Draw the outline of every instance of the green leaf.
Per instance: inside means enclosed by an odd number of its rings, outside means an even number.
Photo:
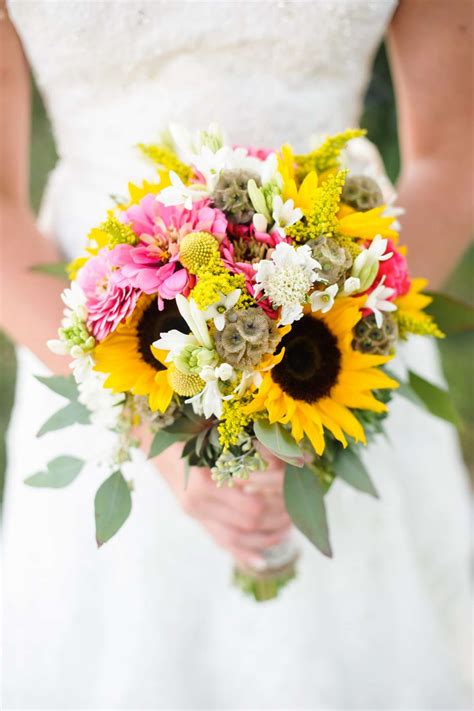
[[[148,456],[148,459],[152,459],[160,454],[173,444],[181,439],[179,435],[171,433],[165,430],[159,430],[155,435],[152,442]]]
[[[304,458],[302,452],[289,432],[288,432],[278,423],[271,424],[266,420],[257,420],[254,424],[254,429],[255,435],[260,442],[280,459],[294,466],[302,467],[304,463]]]
[[[72,375],[67,377],[59,376],[34,376],[37,380],[56,393],[70,400],[77,400],[78,394],[78,388],[73,376]]]
[[[67,262],[59,262],[57,263],[49,263],[37,264],[30,267],[30,271],[47,275],[56,278],[62,279],[69,282],[69,279],[66,268],[68,264]]]
[[[109,478],[105,480],[96,493],[94,505],[95,507],[96,539],[99,547],[115,535],[127,519],[130,513],[132,504],[129,486],[120,471],[116,471]]]
[[[185,458],[183,464],[184,462],[184,489],[186,490],[188,486],[191,466],[188,459],[186,458]]]
[[[27,485],[36,487],[59,488],[65,487],[69,484],[78,476],[84,465],[84,461],[78,458],[67,456],[60,456],[48,462],[46,471],[39,472],[27,478],[25,482]]]
[[[378,498],[377,492],[360,458],[353,449],[347,448],[340,450],[336,456],[334,464],[334,471],[337,477],[341,478],[347,483],[355,488],[376,498]]]
[[[449,422],[457,427],[460,427],[460,420],[448,391],[440,388],[411,371],[408,372],[409,380],[408,385],[429,412],[439,418]]]
[[[66,406],[55,413],[45,422],[37,433],[37,437],[40,437],[46,433],[64,428],[74,424],[89,424],[89,410],[79,402],[73,401]]]
[[[184,416],[179,418],[174,422],[170,425],[165,428],[165,431],[169,433],[183,435],[182,439],[187,439],[189,435],[195,435],[202,430],[202,420],[194,421]]]
[[[447,335],[454,335],[474,331],[474,307],[468,303],[443,293],[430,292],[429,295],[433,298],[433,302],[425,310],[431,315],[439,326],[442,331]]]
[[[287,510],[296,527],[326,556],[333,557],[329,538],[329,534],[325,508],[323,489],[317,476],[307,465],[300,468],[290,465],[286,467],[284,483],[284,497]]]

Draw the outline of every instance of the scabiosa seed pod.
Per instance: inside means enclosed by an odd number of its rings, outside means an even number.
[[[215,207],[223,211],[230,222],[240,224],[249,224],[252,220],[255,211],[250,200],[247,187],[249,180],[253,179],[260,186],[260,181],[258,176],[250,171],[242,170],[224,170],[220,175],[213,194],[212,199]]]
[[[322,236],[314,240],[310,240],[308,243],[311,248],[313,258],[317,260],[321,265],[321,274],[328,284],[333,284],[338,282],[343,279],[348,271],[352,266],[353,260],[352,255],[345,248],[341,246],[332,238],[327,238]]]
[[[383,325],[379,328],[376,323],[374,314],[370,314],[359,321],[354,329],[354,338],[352,344],[354,349],[366,354],[381,355],[389,355],[395,347],[398,336],[398,327],[396,319],[389,314],[384,314]]]
[[[366,211],[382,205],[384,201],[381,190],[375,180],[367,176],[361,175],[349,176],[346,180],[343,189],[341,198],[342,202],[359,211]]]
[[[280,339],[276,324],[258,306],[243,310],[230,310],[226,316],[226,324],[223,330],[214,334],[216,349],[221,358],[234,367],[242,370],[257,365],[267,353],[273,353]]]

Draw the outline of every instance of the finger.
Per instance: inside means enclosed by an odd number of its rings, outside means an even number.
[[[254,531],[260,529],[260,516],[256,516],[252,511],[244,510],[226,505],[219,501],[213,500],[209,500],[202,505],[199,518],[237,529],[240,531]]]
[[[241,530],[237,528],[219,523],[213,520],[209,520],[202,523],[218,544],[227,549],[236,548],[246,549],[250,551],[262,550],[281,543],[287,534],[287,529],[279,529],[278,531],[267,533],[254,533]]]
[[[270,471],[253,473],[249,480],[242,482],[240,488],[247,493],[268,492],[282,492],[283,488],[284,478],[283,472],[268,470]]]

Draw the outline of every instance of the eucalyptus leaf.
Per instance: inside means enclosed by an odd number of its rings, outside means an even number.
[[[96,493],[94,504],[95,508],[96,540],[99,547],[115,535],[127,519],[130,513],[132,504],[130,489],[120,470],[116,471],[109,478],[105,480]]]
[[[433,298],[433,302],[427,306],[426,311],[432,316],[443,332],[447,335],[454,335],[474,331],[474,307],[468,303],[443,293],[432,292],[428,294]]]
[[[69,278],[67,272],[67,262],[59,262],[57,263],[51,263],[35,264],[30,267],[30,271],[47,275],[52,277],[69,281]]]
[[[287,510],[295,526],[326,556],[332,556],[324,499],[323,488],[316,474],[307,466],[300,468],[289,465],[285,469],[284,490],[284,497]]]
[[[197,438],[195,437],[191,437],[185,444],[183,448],[182,455],[181,455],[184,459],[184,457],[188,457],[193,455],[198,456],[196,449]]]
[[[180,441],[180,436],[176,434],[171,433],[165,430],[159,430],[155,435],[152,442],[148,456],[149,459],[156,457],[177,441]]]
[[[56,393],[70,400],[77,400],[78,394],[78,390],[77,385],[72,375],[67,377],[61,376],[37,376],[34,378]]]
[[[78,458],[70,456],[60,456],[48,462],[46,471],[39,472],[27,478],[25,482],[28,486],[51,488],[61,488],[68,485],[78,476],[84,465],[84,461]]]
[[[353,487],[378,499],[378,494],[361,460],[354,450],[348,447],[340,450],[336,456],[334,464],[334,471],[337,476]]]
[[[170,425],[165,428],[165,431],[169,433],[183,435],[182,439],[186,439],[190,435],[195,435],[202,430],[202,422],[198,420],[193,421],[187,417],[184,416],[179,418],[174,422]]]
[[[205,442],[206,438],[209,433],[209,429],[204,429],[200,431],[196,438],[195,447],[197,455],[201,455],[202,449]]]
[[[55,431],[69,426],[75,424],[89,424],[89,410],[83,405],[77,401],[73,401],[55,413],[45,422],[37,433],[37,437],[40,437],[48,432]]]
[[[254,429],[255,435],[262,445],[263,445],[282,460],[292,465],[302,467],[304,463],[304,458],[302,452],[290,434],[278,423],[270,424],[268,420],[257,420],[254,424]]]
[[[409,386],[430,413],[460,428],[460,419],[455,409],[451,398],[449,392],[437,386],[411,371],[409,371]]]

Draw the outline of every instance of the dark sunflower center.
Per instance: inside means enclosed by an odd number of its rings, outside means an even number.
[[[158,371],[163,370],[164,366],[159,361],[155,359],[151,350],[151,345],[160,338],[160,334],[169,330],[176,329],[184,333],[188,333],[189,329],[186,323],[179,312],[175,302],[167,300],[163,303],[165,304],[163,311],[158,311],[157,303],[154,299],[143,313],[137,328],[138,349],[144,361]]]
[[[341,355],[336,339],[324,322],[309,316],[305,316],[293,324],[291,331],[283,337],[279,348],[285,347],[285,354],[281,362],[272,369],[272,378],[282,389],[286,393],[296,400],[301,400],[312,403],[328,395],[337,381],[341,363]]]

